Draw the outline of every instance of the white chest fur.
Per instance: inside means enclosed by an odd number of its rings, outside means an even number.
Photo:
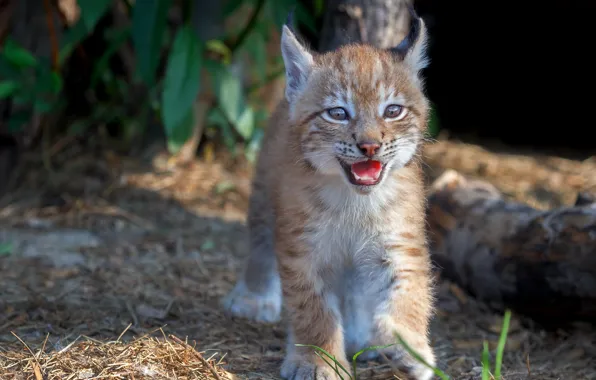
[[[334,264],[341,266],[347,262],[357,262],[362,264],[373,256],[377,257],[384,238],[380,234],[383,213],[387,211],[385,208],[394,196],[392,183],[394,179],[388,178],[382,186],[371,193],[367,195],[358,194],[341,180],[331,181],[318,189],[318,196],[325,210],[309,221],[309,243],[314,251],[319,265],[326,267]]]

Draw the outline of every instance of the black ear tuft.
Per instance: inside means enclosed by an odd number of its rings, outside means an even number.
[[[295,33],[294,22],[294,17],[295,11],[296,5],[292,6],[288,14],[285,25],[293,32]]]
[[[408,9],[410,16],[410,28],[408,33],[404,39],[395,47],[389,50],[399,55],[403,59],[416,43],[420,36],[421,28],[421,22],[420,18],[413,7],[413,5],[409,3],[408,5]]]

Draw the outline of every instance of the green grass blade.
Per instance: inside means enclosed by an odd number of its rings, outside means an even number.
[[[352,375],[348,372],[344,366],[335,359],[335,357],[330,354],[325,350],[317,346],[313,345],[294,344],[296,345],[294,346],[303,347],[308,347],[313,348],[318,351],[321,352],[330,359],[341,369],[352,379]]]
[[[330,362],[329,359],[328,359],[323,356],[317,351],[315,351],[315,354],[319,357],[328,365],[332,368],[334,368],[334,370],[341,380],[344,380],[343,375],[342,377],[336,362],[335,364]]]
[[[365,352],[373,350],[382,349],[390,347],[396,345],[396,343],[394,343],[392,344],[385,345],[379,346],[371,346],[363,349],[353,355],[352,360],[355,361],[359,356]]]
[[[511,310],[506,310],[505,315],[503,320],[503,324],[497,348],[495,363],[495,369],[494,374],[496,380],[501,380],[501,370],[503,355],[506,343],[510,322],[511,314]]]
[[[425,366],[433,371],[435,375],[440,377],[443,380],[450,380],[449,376],[439,369],[431,365],[427,362],[416,352],[408,345],[398,333],[395,333],[397,338],[400,343],[413,358],[418,361]]]
[[[396,345],[396,343],[387,345],[379,346],[371,346],[363,349],[354,354],[352,358],[352,364],[354,376],[356,377],[357,371],[357,365],[356,361],[359,356],[365,352],[373,350],[382,349],[390,347]]]
[[[489,374],[490,368],[489,355],[489,351],[488,342],[484,340],[483,344],[482,361],[482,380],[489,380],[490,376]]]

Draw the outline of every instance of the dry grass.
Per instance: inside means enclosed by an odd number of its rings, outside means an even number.
[[[109,154],[98,159],[75,152],[71,156],[55,157],[54,167],[61,168],[51,179],[32,162],[33,169],[22,172],[14,191],[0,202],[0,240],[20,241],[13,251],[0,257],[0,379],[141,378],[217,378],[210,370],[214,364],[220,378],[277,379],[285,348],[285,324],[258,324],[224,317],[218,302],[231,288],[247,250],[245,219],[251,168],[219,159],[214,162],[198,161],[186,167],[172,167],[166,159],[146,164]],[[596,163],[498,155],[474,147],[442,141],[426,151],[431,179],[448,166],[466,174],[487,178],[513,198],[543,207],[571,203],[579,191],[593,185]],[[513,315],[503,363],[505,379],[596,379],[596,332],[592,326],[579,325],[548,332],[519,315]],[[493,356],[503,315],[480,303],[449,282],[441,280],[438,290],[438,307],[432,330],[440,367],[454,379],[480,379],[482,341],[489,340]],[[49,235],[66,233],[72,228],[93,233],[99,243],[57,253]],[[360,378],[389,379],[391,367],[383,363],[371,363],[360,368]],[[197,350],[184,344],[173,336],[188,337]]]
[[[0,347],[0,372],[2,378],[43,380],[48,379],[146,379],[232,379],[219,365],[213,357],[206,358],[192,346],[173,335],[166,337],[164,333],[162,339],[146,336],[127,342],[119,340],[103,342],[86,337],[78,339],[58,350],[47,347],[47,339],[35,353],[22,339],[15,335],[18,343]]]

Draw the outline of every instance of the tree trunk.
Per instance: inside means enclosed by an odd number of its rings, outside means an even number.
[[[537,210],[526,205],[505,201],[494,187],[486,182],[468,180],[455,171],[447,171],[432,184],[429,198],[428,213],[433,260],[441,272],[442,276],[456,283],[479,299],[498,309],[509,307],[542,323],[555,325],[576,320],[587,320],[596,321],[596,202],[579,196],[575,206],[547,211]]]
[[[38,57],[51,58],[51,44],[48,26],[49,17],[42,1],[38,0],[0,0],[0,47],[8,35],[15,41]],[[44,123],[44,119],[34,112],[33,105],[17,105],[8,100],[1,100],[0,105],[0,195],[7,189],[11,175],[18,161],[19,149],[28,147],[36,137]],[[9,130],[8,123],[12,115],[22,112],[31,113],[30,121],[17,133]],[[54,6],[52,12],[52,20],[54,27],[54,36],[60,41],[61,20],[58,9]]]
[[[387,48],[395,46],[402,40],[407,33],[409,26],[409,16],[406,5],[413,0],[329,0],[323,23],[319,46],[321,52],[329,51],[347,43],[360,42],[369,43],[380,48]]]

